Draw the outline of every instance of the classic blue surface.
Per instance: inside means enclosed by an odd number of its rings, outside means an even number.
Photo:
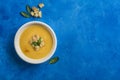
[[[0,80],[120,80],[120,26],[120,0],[41,0],[0,0]],[[16,32],[21,25],[27,22],[34,20],[42,21],[48,24],[53,28],[56,33],[58,41],[58,44],[57,49],[54,56],[59,56],[60,58],[59,62],[55,64],[51,65],[47,62],[42,64],[36,65],[29,64],[23,61],[17,56],[15,51],[14,48],[14,37]],[[43,2],[46,6],[42,9],[43,13],[43,17],[41,19],[31,18],[26,18],[22,17],[19,13],[21,11],[25,11],[25,7],[27,3],[31,6],[34,6],[41,2]]]

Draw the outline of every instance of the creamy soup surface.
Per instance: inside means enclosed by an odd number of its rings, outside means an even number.
[[[53,42],[52,37],[49,31],[42,25],[36,24],[32,24],[34,25],[29,25],[29,27],[23,31],[23,32],[20,37],[20,47],[23,53],[28,57],[34,59],[40,59],[47,56],[51,50],[53,45]],[[30,43],[30,41],[33,35],[35,35],[36,34],[43,38],[44,39],[44,43],[45,43],[44,47],[42,47],[37,51],[34,50]]]

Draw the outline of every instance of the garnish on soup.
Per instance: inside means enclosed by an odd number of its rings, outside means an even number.
[[[30,43],[32,47],[33,47],[35,51],[37,51],[45,45],[44,40],[43,42],[43,38],[42,38],[38,35],[34,35],[31,40]]]

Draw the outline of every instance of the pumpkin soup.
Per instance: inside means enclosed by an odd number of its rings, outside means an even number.
[[[34,59],[39,59],[43,58],[47,56],[51,50],[53,45],[53,42],[52,37],[49,31],[42,25],[36,24],[31,24],[33,25],[28,25],[30,26],[26,28],[23,32],[20,37],[20,47],[23,53],[28,57]]]

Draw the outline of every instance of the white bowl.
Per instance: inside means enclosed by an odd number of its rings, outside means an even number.
[[[56,36],[54,32],[50,26],[43,22],[37,21],[30,21],[32,22],[28,22],[21,26],[17,32],[14,39],[14,46],[17,53],[20,58],[25,61],[32,64],[37,64],[42,63],[46,61],[52,57],[56,49],[57,45],[57,40]],[[53,46],[50,52],[46,57],[39,59],[33,59],[26,56],[24,54],[20,48],[20,43],[19,42],[21,33],[27,28],[30,27],[28,26],[32,24],[39,24],[44,26],[50,33],[53,39]]]

